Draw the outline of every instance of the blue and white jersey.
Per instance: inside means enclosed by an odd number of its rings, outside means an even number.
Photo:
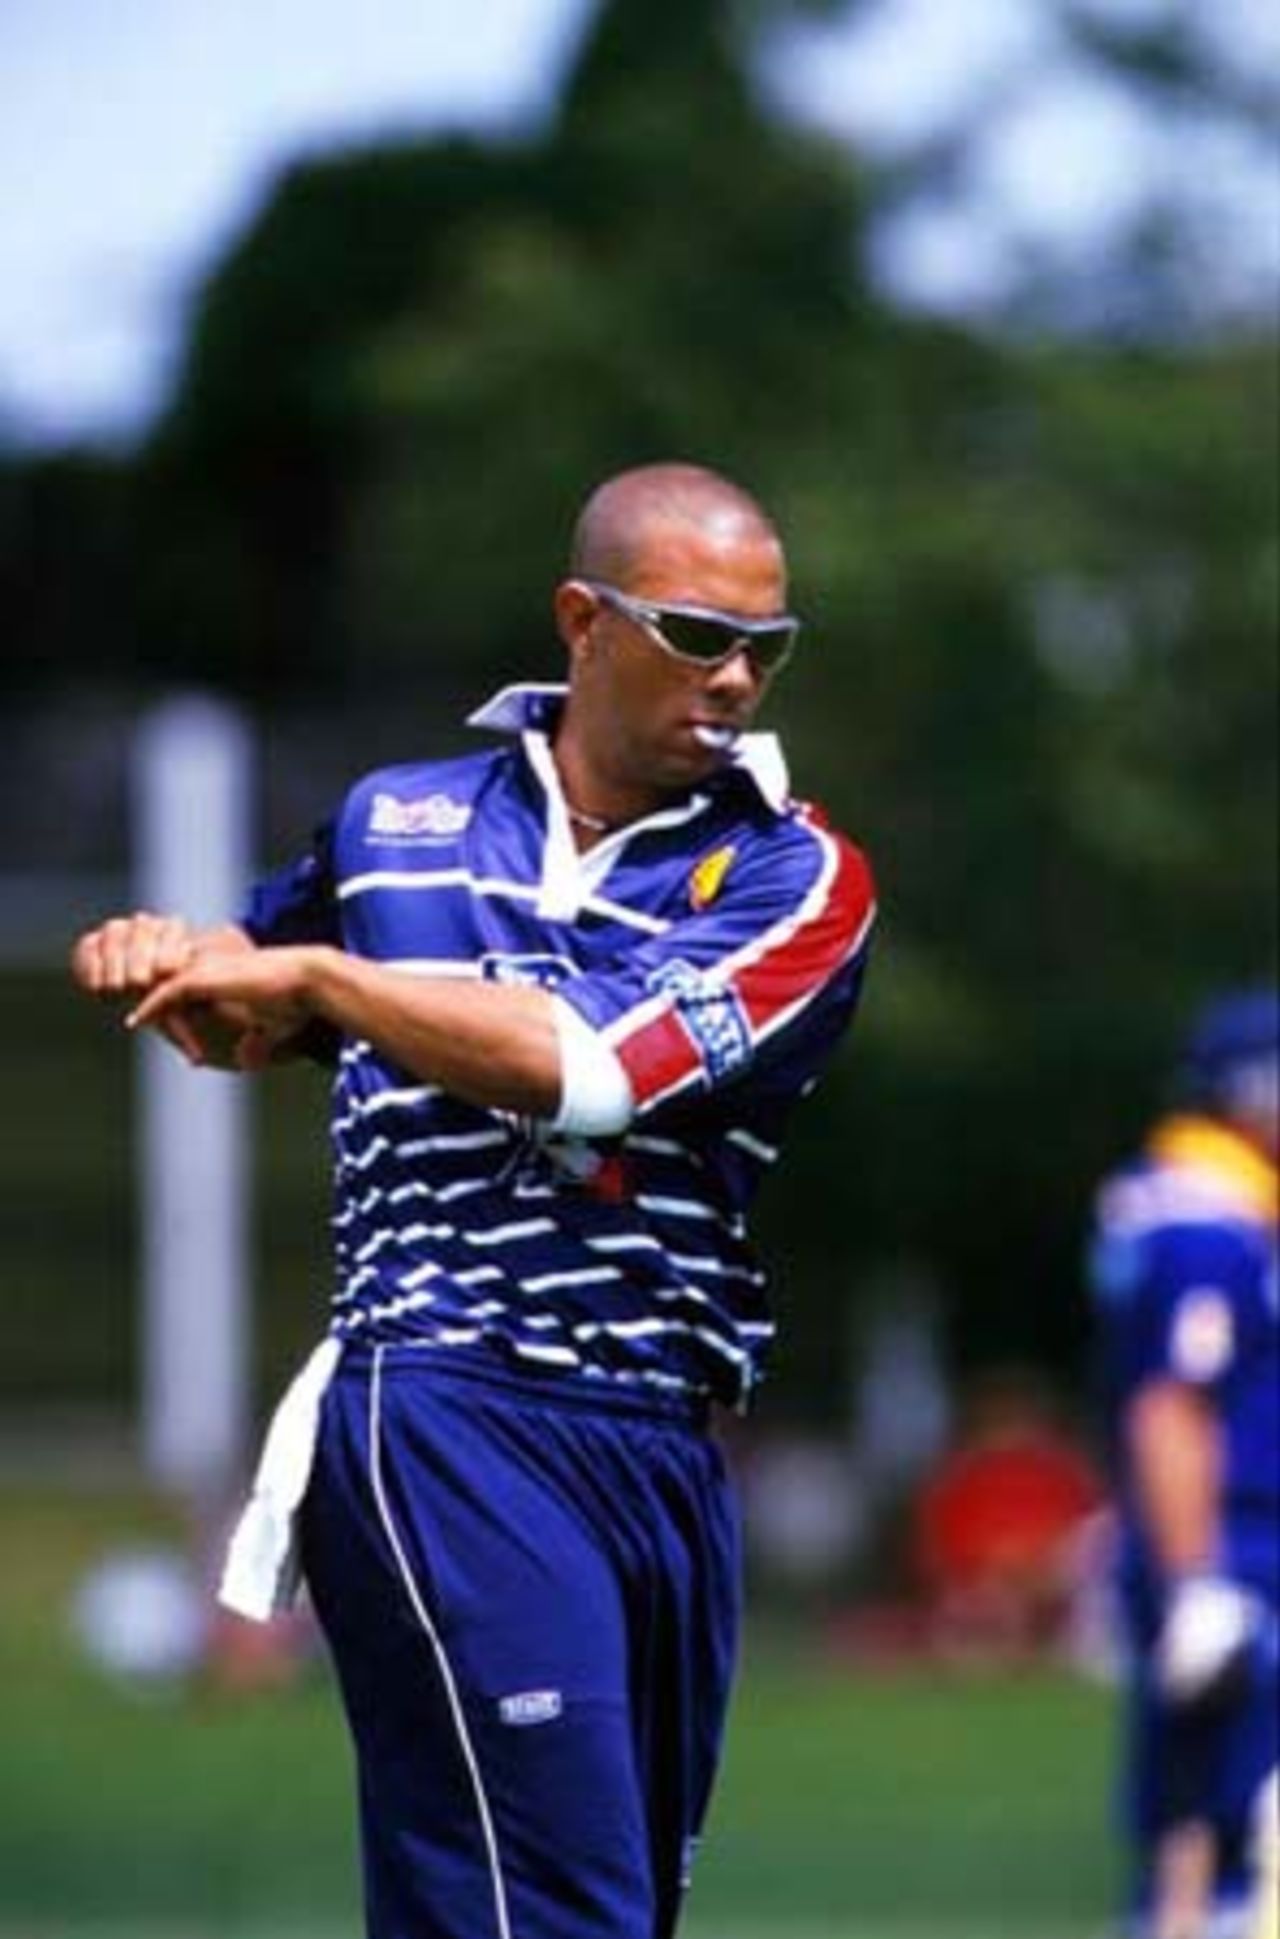
[[[631,1082],[636,1116],[620,1137],[590,1140],[555,1133],[539,1122],[468,1104],[398,1068],[363,1040],[338,1045],[333,1117],[337,1278],[332,1326],[343,1339],[399,1342],[742,1405],[758,1377],[774,1330],[761,1270],[747,1240],[746,1213],[796,1098],[810,1090],[854,1013],[875,907],[866,861],[810,807],[790,800],[781,754],[772,736],[746,735],[734,763],[693,795],[577,852],[547,738],[563,689],[509,688],[472,720],[517,738],[465,757],[387,769],[358,782],[304,857],[255,889],[243,925],[261,945],[324,940],[409,976],[532,981],[555,990],[611,1045]]]
[[[1165,1377],[1201,1390],[1221,1423],[1224,1448],[1222,1570],[1280,1604],[1280,1294],[1277,1283],[1277,1182],[1275,1168],[1244,1140],[1217,1121],[1186,1117],[1158,1125],[1143,1159],[1109,1179],[1100,1196],[1092,1259],[1107,1414],[1112,1428],[1130,1589],[1153,1617],[1161,1590],[1152,1559],[1145,1550],[1124,1448],[1123,1411],[1143,1383]]]

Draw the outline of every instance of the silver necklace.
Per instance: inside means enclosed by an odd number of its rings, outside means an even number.
[[[566,801],[565,806],[568,819],[573,823],[595,833],[610,833],[619,825],[608,819],[576,809]]]

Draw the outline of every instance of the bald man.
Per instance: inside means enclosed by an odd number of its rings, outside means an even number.
[[[745,1218],[797,1096],[809,1091],[853,1016],[874,915],[863,857],[790,790],[779,744],[750,723],[796,640],[781,540],[755,499],[711,470],[674,462],[629,470],[601,485],[583,508],[554,606],[568,684],[507,687],[470,719],[498,745],[374,773],[355,785],[304,855],[253,890],[239,923],[208,933],[147,912],[105,923],[75,945],[73,974],[92,995],[130,998],[129,1027],[156,1027],[190,1060],[254,1072],[304,1053],[333,1060],[337,1286],[327,1335],[282,1401],[226,1565],[222,1600],[253,1619],[284,1607],[301,1572],[334,1656],[357,1754],[369,1939],[664,1939],[674,1933],[717,1766],[735,1651],[740,1588],[736,1512],[712,1430],[715,1409],[748,1407],[775,1330]]]

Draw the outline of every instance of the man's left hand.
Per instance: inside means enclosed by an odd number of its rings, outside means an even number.
[[[1238,1584],[1215,1574],[1186,1576],[1172,1587],[1156,1651],[1157,1678],[1164,1694],[1175,1704],[1196,1705],[1227,1697],[1241,1681],[1257,1629],[1257,1609],[1253,1598]]]
[[[238,1032],[231,1055],[235,1067],[248,1072],[264,1069],[309,1022],[312,1014],[306,995],[307,950],[303,947],[272,947],[231,954],[209,954],[166,979],[142,999],[125,1020],[130,1030],[153,1025],[163,1029],[167,1020],[193,1006],[216,1004],[219,1018]]]

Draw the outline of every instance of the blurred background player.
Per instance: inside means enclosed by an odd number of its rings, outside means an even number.
[[[1264,1801],[1277,1760],[1277,1610],[1280,1598],[1280,1312],[1277,1290],[1277,1151],[1280,1120],[1280,1002],[1274,989],[1227,995],[1209,1004],[1192,1031],[1177,1082],[1175,1112],[1155,1124],[1142,1155],[1106,1182],[1100,1196],[1091,1266],[1120,1528],[1120,1600],[1130,1674],[1125,1804],[1136,1869],[1132,1932],[1156,1939],[1250,1939],[1268,1929],[1267,1878],[1274,1880],[1274,1803]]]

